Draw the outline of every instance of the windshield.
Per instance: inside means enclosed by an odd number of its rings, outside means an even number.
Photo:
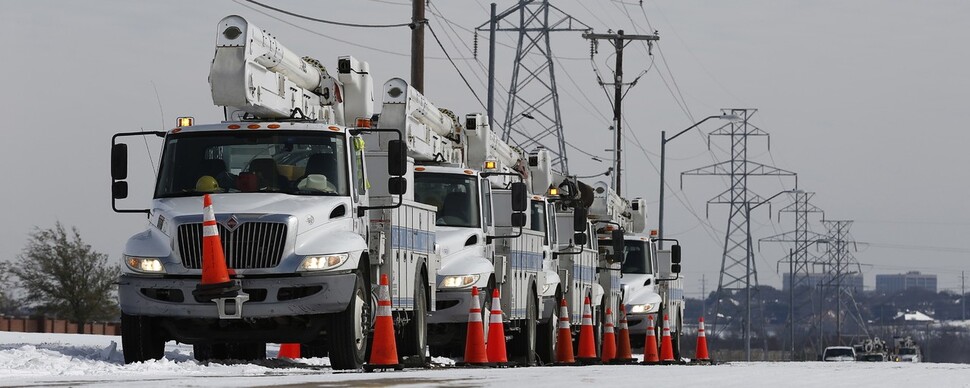
[[[621,271],[622,273],[639,274],[651,274],[652,270],[649,248],[645,241],[626,240],[624,250],[624,259]],[[612,239],[601,240],[599,246],[612,249]]]
[[[853,357],[854,355],[852,349],[848,348],[830,348],[825,350],[825,358],[834,357],[840,357],[844,356]]]
[[[470,227],[480,227],[478,190],[475,177],[468,175],[429,173],[415,173],[415,201],[437,207],[437,226]]]
[[[915,355],[916,353],[916,349],[914,348],[900,348],[898,353],[901,355]]]
[[[224,132],[190,133],[170,136],[166,141],[155,194],[155,198],[199,195],[203,193],[274,192],[302,195],[349,195],[345,141],[343,135],[338,133],[324,133],[273,131],[228,131]]]

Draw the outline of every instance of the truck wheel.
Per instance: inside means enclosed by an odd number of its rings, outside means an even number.
[[[399,335],[399,342],[402,343],[402,351],[401,355],[408,356],[407,363],[412,366],[424,366],[427,361],[426,355],[427,349],[427,306],[425,286],[426,282],[423,275],[419,275],[415,279],[416,284],[414,294],[414,309],[411,317],[408,323],[404,326]]]
[[[559,318],[558,314],[560,306],[557,302],[552,310],[548,322],[538,326],[536,343],[537,349],[537,359],[544,365],[549,365],[556,362],[557,339]],[[557,301],[562,299],[557,297]]]
[[[125,363],[141,362],[153,359],[161,359],[164,354],[165,339],[160,334],[158,328],[154,326],[151,318],[146,316],[138,316],[122,314],[121,330],[122,332],[122,344]]]
[[[536,366],[537,328],[538,311],[535,293],[530,291],[526,309],[526,317],[522,322],[522,331],[517,335],[512,348],[513,355],[523,366]]]
[[[367,293],[362,275],[357,273],[354,291],[350,302],[346,310],[336,314],[331,318],[328,333],[329,354],[332,368],[336,370],[358,369],[364,363],[371,330],[370,298]]]

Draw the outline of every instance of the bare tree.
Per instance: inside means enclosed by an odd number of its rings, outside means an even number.
[[[70,235],[58,221],[53,229],[34,228],[16,264],[11,268],[11,272],[18,277],[26,293],[26,299],[36,306],[40,311],[69,319],[78,323],[78,333],[83,333],[84,325],[92,320],[111,319],[117,316],[117,304],[112,294],[119,271],[117,267],[107,265],[107,255],[92,250],[91,246],[83,242],[77,229],[72,226]]]

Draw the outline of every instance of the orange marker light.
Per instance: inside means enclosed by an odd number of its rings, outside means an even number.
[[[417,166],[419,167],[415,167],[415,171],[425,171],[425,167],[423,167]]]
[[[270,129],[276,129],[280,128],[280,125],[278,124],[269,124],[267,127]]]
[[[371,121],[370,119],[362,118],[357,118],[356,121],[356,127],[363,128],[371,128]]]
[[[230,126],[229,124],[227,128],[232,130],[241,128],[240,127],[240,125],[232,124]]]
[[[257,124],[251,124],[246,127],[249,129],[259,129],[261,126]]]
[[[328,129],[332,131],[340,131],[341,129],[339,127],[335,126],[329,126]]]

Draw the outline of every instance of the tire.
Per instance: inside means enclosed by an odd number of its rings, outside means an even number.
[[[331,318],[328,333],[329,354],[332,368],[338,370],[359,369],[364,363],[370,338],[371,322],[371,307],[369,294],[363,277],[358,271],[354,291],[346,311],[334,314]]]
[[[138,316],[122,314],[122,344],[125,363],[142,362],[154,359],[161,359],[164,355],[164,347],[166,340],[161,335],[158,329],[151,318],[146,316]]]
[[[202,362],[213,360],[235,360],[248,361],[261,360],[266,358],[266,343],[205,343],[203,344],[193,344],[193,355],[196,360]]]
[[[535,293],[530,290],[526,310],[526,317],[522,322],[522,331],[517,335],[512,348],[512,355],[518,362],[524,366],[536,366],[537,330],[538,310]]]
[[[428,332],[427,323],[427,317],[428,311],[425,286],[427,283],[422,273],[415,277],[414,305],[414,309],[408,322],[402,329],[398,335],[398,342],[402,344],[402,350],[399,356],[407,357],[407,364],[413,366],[424,366],[427,362],[427,356],[428,345],[427,336]]]
[[[555,303],[548,322],[538,326],[537,331],[536,345],[538,361],[545,365],[549,365],[555,362],[557,345],[559,303]],[[557,302],[562,298],[557,297]]]

